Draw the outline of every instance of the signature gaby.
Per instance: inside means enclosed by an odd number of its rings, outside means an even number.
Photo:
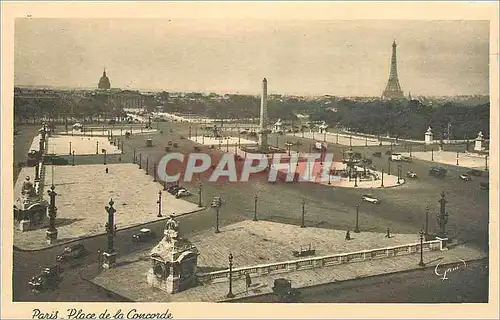
[[[443,281],[450,278],[447,277],[449,273],[462,269],[462,268],[465,269],[467,268],[467,265],[465,261],[461,259],[459,260],[463,263],[461,264],[459,264],[453,267],[449,267],[445,269],[440,274],[440,263],[437,264],[434,271],[435,271],[435,274],[440,277],[441,281]]]

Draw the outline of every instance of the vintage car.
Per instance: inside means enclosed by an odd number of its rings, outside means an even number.
[[[382,153],[380,152],[375,152],[371,155],[374,157],[381,157],[382,155]]]
[[[28,283],[32,290],[37,291],[45,290],[46,289],[55,287],[60,282],[62,278],[60,274],[62,271],[59,265],[43,268],[39,274],[35,276],[31,277]]]
[[[368,202],[374,204],[380,204],[381,201],[377,198],[375,196],[368,194],[366,194],[362,196],[362,200],[366,202]]]
[[[460,180],[467,182],[467,181],[471,181],[472,179],[470,175],[466,173],[462,174],[459,177]]]
[[[137,233],[132,235],[132,240],[135,242],[143,242],[148,241],[154,238],[154,234],[150,229],[144,228]]]
[[[413,171],[408,171],[406,175],[408,178],[412,179],[416,179],[418,178],[416,174],[417,173],[411,172]]]
[[[179,189],[175,195],[176,198],[180,198],[182,197],[189,196],[191,195],[191,191],[190,193],[187,189],[184,188],[180,188],[182,189]]]
[[[88,252],[85,247],[81,244],[75,244],[64,248],[62,252],[58,255],[56,257],[56,261],[58,262],[62,262],[81,258],[87,255],[89,253]]]
[[[438,178],[443,178],[446,176],[447,170],[441,167],[431,167],[429,171],[429,175],[431,175]]]
[[[279,278],[274,280],[274,285],[272,289],[274,294],[276,295],[278,299],[276,302],[281,302],[285,303],[290,302],[298,302],[300,299],[300,294],[298,290],[293,288],[292,287],[291,281],[284,278]]]

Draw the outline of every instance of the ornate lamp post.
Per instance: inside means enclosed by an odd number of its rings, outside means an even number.
[[[112,268],[116,263],[116,257],[117,253],[114,249],[114,237],[116,233],[117,229],[116,225],[114,223],[114,215],[116,211],[113,206],[114,204],[112,198],[109,203],[109,206],[105,206],[106,211],[108,214],[108,221],[105,225],[108,240],[107,249],[103,253],[103,268]]]
[[[197,137],[198,135],[197,130],[197,126],[195,126],[195,140],[197,143]]]
[[[105,166],[107,163],[106,159],[107,153],[106,149],[103,149],[103,162]]]
[[[359,227],[359,204],[357,204],[356,207],[356,226],[354,231],[355,233],[359,233],[360,232]]]
[[[198,186],[198,207],[202,207],[202,183],[203,182],[199,181]]]
[[[69,153],[71,156],[72,152],[72,143],[70,140],[69,145]]]
[[[96,141],[96,153],[98,156],[99,152],[99,141]]]
[[[136,150],[134,147],[133,152],[133,164],[136,164]]]
[[[382,168],[381,173],[381,187],[384,187],[384,171]]]
[[[434,161],[433,150],[433,148],[431,148],[431,161]]]
[[[303,199],[302,202],[302,211],[301,224],[301,228],[305,228],[306,227],[305,224],[305,199]]]
[[[485,159],[485,171],[488,171],[488,157],[486,154]]]
[[[392,174],[391,173],[391,158],[389,155],[388,160],[388,175]]]
[[[158,198],[157,202],[158,206],[158,212],[157,217],[160,218],[162,217],[161,211],[162,207],[162,194],[161,189],[158,193]]]
[[[142,169],[142,153],[140,153],[139,156],[139,169]]]
[[[399,163],[397,166],[397,184],[400,184],[400,176],[401,166]]]
[[[216,210],[216,220],[215,233],[220,233],[219,226],[219,212],[221,204],[222,203],[218,203],[215,208]]]
[[[157,176],[156,178],[157,172],[157,165],[156,162],[153,166],[154,171],[153,174],[154,177],[153,182],[157,182]]]
[[[422,230],[419,232],[420,242],[420,261],[418,265],[421,267],[424,267],[425,265],[424,261],[423,260],[423,246],[424,232]]]
[[[459,163],[459,153],[457,150],[456,157],[456,164],[458,167]]]
[[[73,149],[72,154],[72,166],[76,165],[75,164],[75,153]]]
[[[426,206],[425,211],[425,236],[427,237],[429,235],[428,230],[428,222],[429,210],[429,206]]]
[[[445,199],[445,194],[443,191],[441,194],[441,198],[438,202],[440,203],[440,211],[437,218],[439,227],[440,229],[439,237],[445,239],[447,238],[446,231],[446,225],[448,221],[448,213],[446,213],[446,211],[445,207],[447,202]]]
[[[145,174],[148,175],[149,175],[149,159],[150,158],[146,157],[146,167]]]
[[[258,198],[257,194],[255,195],[254,196],[254,217],[253,221],[258,221],[257,216],[257,206]]]
[[[47,231],[46,232],[46,239],[48,244],[50,244],[54,243],[57,239],[58,231],[55,226],[55,220],[57,213],[57,209],[55,203],[55,198],[57,194],[54,190],[55,186],[53,184],[48,192],[48,194],[50,198],[50,202],[48,210],[49,223],[49,227]]]
[[[231,252],[229,255],[229,291],[226,297],[229,298],[234,298],[235,295],[233,294],[232,289],[232,274],[233,260],[233,256]]]

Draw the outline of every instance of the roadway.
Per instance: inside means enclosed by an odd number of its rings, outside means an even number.
[[[254,214],[254,194],[258,194],[258,219],[298,224],[300,220],[302,199],[306,199],[306,225],[326,228],[353,229],[355,218],[355,206],[360,202],[361,194],[369,192],[383,200],[379,206],[361,202],[359,220],[361,230],[385,232],[388,227],[395,233],[417,233],[424,226],[426,205],[430,207],[429,231],[436,231],[435,215],[439,212],[440,192],[445,191],[449,216],[448,230],[451,236],[487,251],[488,247],[488,219],[489,213],[488,192],[478,188],[479,181],[487,181],[482,177],[466,183],[458,180],[458,174],[466,169],[446,166],[449,170],[447,177],[441,180],[428,176],[428,170],[432,163],[415,160],[412,164],[403,163],[403,174],[410,168],[419,176],[419,180],[412,180],[400,187],[384,189],[334,188],[308,183],[286,184],[268,184],[264,176],[247,183],[208,183],[206,175],[201,177],[203,182],[202,193],[203,202],[206,206],[213,196],[221,196],[224,204],[220,212],[221,227],[234,222],[252,218]],[[91,267],[97,260],[97,250],[106,248],[106,239],[104,235],[82,241],[92,254],[88,256],[81,267],[67,268],[59,290],[33,295],[27,285],[28,278],[37,273],[40,267],[55,263],[55,256],[63,246],[37,252],[14,252],[14,300],[22,301],[108,301],[109,297],[86,282],[82,275],[90,276],[97,271],[97,266]],[[158,159],[164,152],[164,148],[169,140],[179,143],[178,150],[185,153],[192,152],[194,143],[180,136],[188,137],[188,125],[175,122],[166,122],[158,124],[164,133],[154,138],[154,148],[145,147],[145,136],[133,136],[125,142],[125,154],[121,161],[132,161],[132,148],[146,156]],[[207,210],[180,218],[181,228],[187,237],[193,232],[213,227],[215,218],[214,211]],[[115,245],[121,256],[143,247],[131,245],[131,237],[140,227],[118,231]],[[311,140],[294,137],[278,136],[278,145],[283,148],[286,140],[302,140],[299,151],[308,151]],[[382,151],[382,155],[389,147],[354,147],[353,150],[363,153],[369,158],[374,151]],[[380,159],[372,157],[375,167],[388,169],[387,156],[383,155]],[[165,222],[156,222],[147,225],[160,236]],[[329,150],[334,152],[336,158],[341,158],[342,151],[346,146],[329,145]],[[197,185],[193,182],[183,184],[196,193]],[[272,145],[277,139],[272,134],[269,140]],[[190,200],[196,203],[198,197],[194,195]],[[393,162],[391,171],[395,172],[395,166]]]

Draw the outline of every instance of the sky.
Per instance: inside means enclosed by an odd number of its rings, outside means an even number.
[[[267,77],[269,93],[311,95],[380,96],[386,85],[389,76],[392,42],[396,39],[399,81],[405,94],[420,95],[447,95],[489,94],[489,21],[466,21],[350,20],[299,20],[293,21],[208,19],[204,20],[132,19],[19,19],[15,22],[14,53],[15,57],[14,74],[15,85],[29,85],[95,88],[105,67],[113,88],[151,90],[162,90],[172,92],[206,92],[259,94],[262,78]]]

